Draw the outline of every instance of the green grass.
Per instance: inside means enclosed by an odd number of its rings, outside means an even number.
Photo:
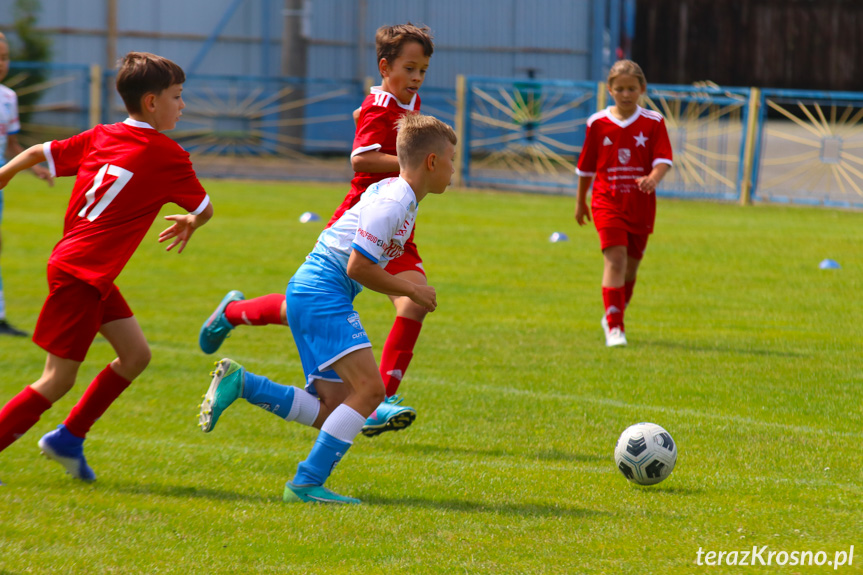
[[[338,508],[282,504],[281,491],[317,434],[244,403],[232,407],[209,436],[196,429],[197,402],[207,386],[212,359],[197,350],[198,327],[227,290],[237,288],[250,297],[282,290],[320,232],[320,223],[299,224],[302,211],[330,215],[348,186],[206,181],[217,214],[179,257],[156,244],[158,221],[118,282],[153,346],[153,363],[90,432],[88,458],[100,478],[93,486],[75,482],[38,454],[37,439],[62,421],[89,381],[113,356],[106,342],[98,338],[80,372],[78,385],[0,459],[0,573],[562,573],[827,572],[825,567],[696,567],[696,551],[732,551],[767,545],[772,551],[841,551],[856,545],[855,563],[839,572],[859,572],[863,563],[863,412],[861,402],[863,247],[860,213],[770,206],[755,207],[661,200],[657,224],[627,317],[628,348],[606,350],[600,326],[602,261],[595,230],[574,225],[572,198],[454,190],[424,201],[416,233],[440,307],[428,318],[402,390],[419,417],[409,430],[358,440],[328,483],[334,490],[363,499],[364,505]],[[5,191],[3,274],[11,321],[32,330],[46,292],[44,262],[60,234],[70,181],[53,190],[24,175]],[[612,463],[613,446],[621,430],[638,421],[654,421],[669,430],[679,445],[678,466],[670,478],[652,489],[629,485]],[[303,382],[296,351],[287,328],[239,328],[220,352],[285,384]],[[27,339],[0,339],[0,403],[40,376],[45,354]],[[386,297],[366,291],[355,302],[378,353],[392,322],[393,310]],[[843,264],[841,270],[819,270],[818,263],[829,256]],[[567,232],[570,242],[549,243],[553,231]]]

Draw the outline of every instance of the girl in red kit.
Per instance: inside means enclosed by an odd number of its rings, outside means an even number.
[[[656,207],[656,188],[672,164],[672,151],[662,114],[639,107],[638,100],[646,90],[646,79],[639,65],[629,60],[620,60],[611,67],[607,82],[614,105],[588,118],[585,140],[576,171],[579,178],[575,217],[578,224],[583,225],[593,217],[604,258],[602,289],[605,314],[601,322],[608,347],[627,345],[624,326],[624,311],[631,298],[639,265],[645,252],[648,238],[653,231]],[[587,205],[587,193],[593,181],[591,211]]]

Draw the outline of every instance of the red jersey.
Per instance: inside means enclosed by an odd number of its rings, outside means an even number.
[[[65,140],[48,142],[42,145],[53,176],[77,176],[65,217],[63,236],[52,252],[48,263],[101,290],[105,295],[146,234],[164,204],[173,202],[194,215],[202,212],[209,203],[208,195],[198,181],[187,152],[173,140],[145,123],[129,119],[122,123],[98,126]]]
[[[608,109],[595,113],[588,119],[584,145],[580,155],[576,172],[579,177],[594,177],[591,204],[595,224],[598,230],[610,227],[624,229],[633,234],[648,234],[653,232],[656,208],[656,194],[641,192],[635,179],[648,175],[654,166],[659,163],[672,164],[672,151],[662,114],[639,107],[632,116],[622,121],[614,117]]]
[[[417,93],[409,104],[402,104],[395,96],[376,87],[372,87],[370,93],[362,103],[355,133],[351,157],[361,153],[375,150],[388,155],[397,155],[396,146],[397,134],[396,123],[407,112],[420,112],[420,98]],[[328,226],[332,225],[346,211],[358,202],[363,192],[372,184],[387,178],[399,176],[399,170],[387,173],[356,172],[351,184],[351,189],[330,220]]]

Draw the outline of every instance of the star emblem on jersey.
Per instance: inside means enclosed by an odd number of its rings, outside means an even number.
[[[640,132],[638,136],[635,136],[636,143],[636,147],[646,147],[646,141],[649,139],[643,135],[643,132]]]
[[[606,136],[603,141],[603,146],[608,146],[613,144],[609,137]]]

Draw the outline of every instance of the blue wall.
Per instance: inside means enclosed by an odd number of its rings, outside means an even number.
[[[307,74],[313,78],[362,81],[366,76],[377,80],[373,33],[379,26],[409,21],[430,26],[435,37],[436,48],[426,86],[453,89],[457,74],[509,77],[527,77],[530,70],[538,79],[601,80],[611,54],[607,32],[594,33],[598,23],[608,22],[608,13],[620,0],[382,0],[306,0],[302,25],[308,41]],[[201,61],[194,73],[277,76],[282,74],[281,39],[285,23],[284,0],[149,0],[142,2],[117,1],[117,57],[131,50],[151,51],[170,58],[188,70],[195,61]],[[107,0],[41,0],[42,12],[36,26],[48,32],[53,40],[54,62],[111,66],[106,60]],[[0,1],[0,26],[14,43],[12,0]]]

